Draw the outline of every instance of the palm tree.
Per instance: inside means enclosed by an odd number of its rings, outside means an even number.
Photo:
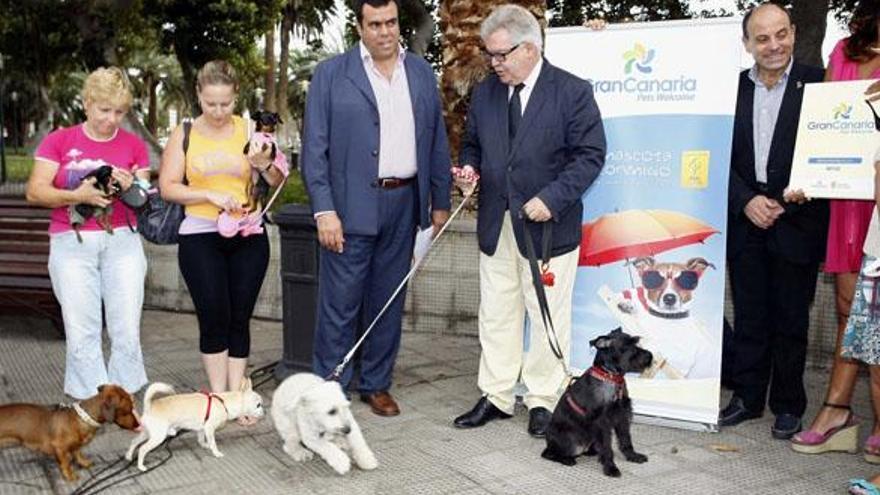
[[[443,71],[441,79],[441,89],[444,102],[444,112],[453,160],[457,161],[471,87],[488,73],[488,68],[480,53],[481,41],[479,35],[480,24],[496,6],[511,2],[507,0],[442,0],[440,4],[440,26],[443,50]],[[521,0],[513,2],[522,6],[534,13],[542,26],[546,27],[545,14],[546,6],[544,0]]]

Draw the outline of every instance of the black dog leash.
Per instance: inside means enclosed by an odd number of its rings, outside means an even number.
[[[542,270],[546,272],[549,267],[552,239],[552,221],[543,222],[542,243],[542,263],[539,267],[533,239],[528,224],[532,223],[523,210],[519,214],[524,223],[523,227],[527,253],[533,284],[536,294],[548,343],[550,348],[562,367],[569,381],[574,377],[565,363],[563,353],[556,334],[549,307],[543,281]]]
[[[123,456],[94,474],[82,485],[72,492],[71,495],[94,495],[102,492],[123,482],[146,474],[161,466],[170,460],[173,456],[173,452],[170,448],[170,442],[179,436],[181,432],[176,436],[167,438],[162,444],[167,452],[168,455],[155,464],[148,467],[146,471],[142,471],[114,480],[114,478],[128,470],[136,461],[136,457],[129,461],[122,467],[105,475],[103,474],[126,459]]]

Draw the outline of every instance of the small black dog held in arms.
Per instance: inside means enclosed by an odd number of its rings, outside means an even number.
[[[112,207],[103,208],[82,203],[68,207],[69,220],[79,242],[82,243],[82,238],[80,232],[80,226],[95,215],[98,224],[106,231],[112,234],[112,229],[110,225],[110,215],[112,212]],[[101,191],[107,196],[112,196],[118,194],[120,190],[118,183],[112,178],[113,168],[108,165],[102,165],[89,172],[80,180],[84,181],[91,178],[95,179],[93,186],[97,189]]]
[[[243,151],[246,156],[249,153],[251,146],[260,146],[260,150],[263,151],[270,149],[270,159],[274,162],[279,152],[277,143],[274,135],[278,124],[283,123],[278,113],[260,110],[252,114],[251,118],[255,123],[255,132],[251,138],[244,147]],[[268,196],[269,186],[262,176],[258,176],[256,183],[253,184],[252,188],[249,192],[249,196],[254,203],[254,207],[263,204]]]
[[[630,425],[632,417],[631,401],[628,397],[624,375],[630,372],[638,373],[650,367],[654,356],[638,346],[639,338],[627,334],[618,328],[589,342],[597,351],[593,366],[571,384],[560,399],[553,413],[546,435],[547,446],[541,454],[544,458],[570,466],[576,464],[576,457],[580,455],[597,455],[603,467],[603,474],[617,478],[622,474],[614,462],[611,441],[612,431],[616,434],[620,450],[628,462],[643,463],[647,461],[646,455],[635,452],[630,435]]]

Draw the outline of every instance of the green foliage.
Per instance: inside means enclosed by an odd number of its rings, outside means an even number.
[[[604,1],[581,0],[547,0],[547,8],[552,14],[550,21],[550,27],[580,25],[586,19],[603,18],[611,22],[644,21],[651,21],[689,18],[693,15],[688,6],[689,2],[685,0],[650,0],[644,1],[632,0]]]
[[[309,199],[305,187],[300,174],[299,170],[291,170],[288,180],[278,198],[271,208],[272,212],[277,212],[283,205],[292,203],[303,204],[309,204]]]
[[[6,154],[5,159],[6,163],[7,179],[9,182],[20,183],[27,181],[33,165],[33,157],[26,155]]]

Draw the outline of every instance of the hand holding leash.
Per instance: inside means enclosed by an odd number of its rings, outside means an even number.
[[[466,197],[471,196],[477,187],[480,177],[479,175],[471,165],[465,165],[462,167],[455,166],[451,168],[454,185],[461,190],[462,194]]]

